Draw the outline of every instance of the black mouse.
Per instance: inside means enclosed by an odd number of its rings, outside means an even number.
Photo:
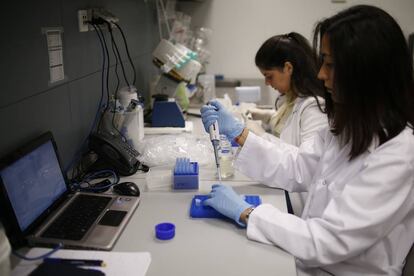
[[[123,182],[113,186],[113,191],[117,194],[127,196],[140,196],[140,191],[138,187],[135,183],[131,182]]]

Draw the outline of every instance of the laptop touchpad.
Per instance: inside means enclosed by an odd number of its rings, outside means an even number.
[[[119,226],[127,213],[126,211],[108,210],[105,214],[101,219],[98,224],[102,225],[111,226]]]

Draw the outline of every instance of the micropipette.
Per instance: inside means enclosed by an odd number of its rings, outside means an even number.
[[[212,143],[214,150],[216,164],[217,170],[218,175],[220,184],[221,184],[221,178],[220,165],[218,153],[218,149],[220,140],[220,137],[218,123],[216,120],[209,128],[210,139]]]

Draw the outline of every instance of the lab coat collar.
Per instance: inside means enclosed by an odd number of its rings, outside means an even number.
[[[379,145],[379,137],[376,135],[375,135],[370,145],[367,150],[368,150],[369,153],[371,153],[375,151],[375,150]]]

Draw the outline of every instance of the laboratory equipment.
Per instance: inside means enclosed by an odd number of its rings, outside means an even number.
[[[152,127],[185,127],[185,120],[181,109],[177,102],[172,100],[163,101],[159,100],[154,101],[152,116]]]
[[[233,158],[232,144],[231,143],[228,139],[226,135],[221,134],[220,137],[220,144],[219,157],[220,169],[221,177],[224,179],[228,178],[234,175]]]
[[[209,128],[210,139],[212,143],[214,149],[215,159],[219,181],[221,184],[221,177],[220,164],[218,151],[219,149],[220,137],[218,123],[216,120]]]
[[[138,104],[139,105],[130,104],[127,109],[127,110],[123,112],[122,117],[123,115],[123,123],[120,131],[127,140],[129,144],[133,146],[135,149],[138,148],[139,143],[143,140],[144,136],[144,120],[143,109],[142,105]],[[134,99],[130,102],[135,101]]]
[[[195,195],[192,200],[191,203],[190,212],[190,216],[194,218],[225,218],[225,216],[218,212],[213,208],[209,206],[207,206],[203,204],[204,200],[208,199],[210,197],[207,195]],[[260,196],[256,195],[245,195],[244,200],[248,203],[256,207],[261,204],[261,200]]]
[[[132,85],[121,88],[117,93],[117,97],[124,109],[130,104],[131,100],[138,100],[138,95],[136,87],[135,87]]]
[[[261,99],[261,87],[259,86],[240,86],[235,88],[237,102],[242,103],[242,102],[249,103],[256,103],[260,101]]]
[[[178,43],[174,45],[173,43],[165,39],[162,39],[156,48],[153,53],[153,62],[160,68],[163,73],[167,74],[175,79],[179,81],[184,81],[192,83],[195,83],[196,78],[201,69],[201,64],[197,60],[197,54],[184,46]]]
[[[228,110],[216,99],[211,101],[210,101],[208,105],[204,105],[200,110],[201,115],[204,126],[206,131],[209,132],[210,125],[218,119],[220,120],[220,131],[228,137],[228,139],[232,140],[239,136],[243,131],[245,127],[243,123],[239,120]]]
[[[199,185],[199,168],[197,162],[190,162],[190,159],[186,158],[177,158],[173,174],[173,189],[198,189]]]

